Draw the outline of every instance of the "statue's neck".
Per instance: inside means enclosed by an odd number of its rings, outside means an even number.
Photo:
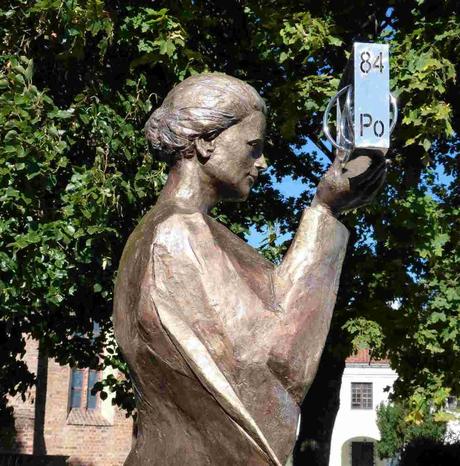
[[[172,202],[184,205],[189,209],[199,211],[207,214],[220,200],[217,190],[213,182],[210,178],[203,170],[199,163],[196,159],[184,159],[177,162],[175,166],[171,168],[167,181],[160,195],[159,202]]]

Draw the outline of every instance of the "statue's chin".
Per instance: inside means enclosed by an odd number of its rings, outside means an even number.
[[[242,186],[244,187],[238,186],[239,187],[231,186],[233,187],[226,186],[221,192],[221,198],[223,202],[241,202],[247,200],[250,193],[251,186]]]
[[[242,195],[238,197],[237,196],[227,197],[222,200],[222,202],[228,202],[232,203],[237,202],[242,202],[247,201],[248,197],[248,195],[244,195],[243,197]]]

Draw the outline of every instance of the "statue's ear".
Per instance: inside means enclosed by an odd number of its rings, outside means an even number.
[[[208,160],[211,156],[214,150],[215,144],[214,145],[214,140],[208,140],[201,138],[196,138],[195,141],[195,145],[198,157],[199,158],[203,160]]]

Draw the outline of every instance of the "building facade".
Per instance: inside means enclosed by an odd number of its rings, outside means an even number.
[[[336,418],[332,435],[329,466],[387,466],[391,464],[390,460],[379,460],[375,450],[375,443],[381,438],[376,422],[376,409],[380,403],[387,401],[389,394],[388,388],[392,386],[397,376],[396,372],[391,369],[387,361],[372,361],[368,350],[361,350],[355,355],[347,359],[346,366],[342,379],[342,383],[340,395],[340,407]]]
[[[31,371],[37,374],[37,386],[30,391],[25,402],[20,397],[10,400],[14,408],[16,436],[13,445],[1,445],[0,450],[0,465],[43,465],[102,466],[121,466],[130,450],[133,436],[133,424],[131,419],[126,417],[122,411],[112,405],[110,397],[103,401],[97,396],[91,395],[91,388],[102,374],[87,369],[81,370],[72,369],[68,366],[61,366],[52,359],[39,358],[38,343],[30,338],[27,342],[26,354],[24,359]]]

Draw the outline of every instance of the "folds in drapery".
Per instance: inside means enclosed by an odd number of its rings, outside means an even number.
[[[187,422],[192,422],[195,435],[211,435],[205,424],[206,416],[193,420],[197,409],[183,406],[180,387],[168,387],[168,383],[176,384],[180,373],[195,377],[205,391],[199,394],[201,407],[206,410],[205,392],[209,394],[209,410],[213,412],[214,421],[226,424],[222,429],[240,453],[241,465],[253,463],[245,462],[244,455],[250,455],[258,466],[264,462],[270,466],[283,464],[294,445],[299,410],[298,395],[314,374],[329,326],[330,317],[334,304],[347,235],[343,226],[333,218],[315,210],[306,212],[306,219],[299,231],[309,239],[294,240],[293,247],[299,249],[285,266],[282,278],[292,289],[286,294],[276,294],[274,287],[280,283],[273,266],[223,226],[199,213],[189,213],[172,209],[160,216],[152,210],[134,232],[126,247],[116,286],[115,325],[120,343],[131,370],[139,379],[140,403],[149,404],[164,413],[165,422],[161,425],[151,420],[154,410],[145,410],[146,415],[140,416],[151,439],[150,456],[161,449],[183,451],[200,448],[200,457],[219,457],[219,446],[195,440],[196,445],[159,446],[164,433],[156,434],[158,429],[172,429],[179,442],[187,442],[187,435],[180,437],[179,431],[188,432]],[[149,380],[148,371],[155,370],[154,359],[162,364],[163,381],[154,377]],[[216,401],[227,417],[226,421],[214,410]],[[134,464],[141,464],[142,453],[138,442],[139,453]],[[219,458],[220,464],[237,464],[234,458],[229,462]],[[235,431],[229,430],[228,419],[233,423]],[[302,260],[301,254],[309,254],[311,258]],[[145,355],[146,347],[154,360]],[[316,292],[318,296],[308,296],[309,292]],[[248,445],[243,447],[243,438],[247,439]],[[157,385],[166,385],[166,389],[159,389]],[[223,438],[216,430],[216,438]]]
[[[273,451],[264,435],[233,389],[231,385],[220,370],[206,348],[190,327],[173,313],[166,309],[158,309],[158,313],[163,326],[174,342],[179,351],[190,366],[195,375],[231,418],[245,434],[250,442],[254,442],[267,458],[270,464],[277,466],[283,466]]]

